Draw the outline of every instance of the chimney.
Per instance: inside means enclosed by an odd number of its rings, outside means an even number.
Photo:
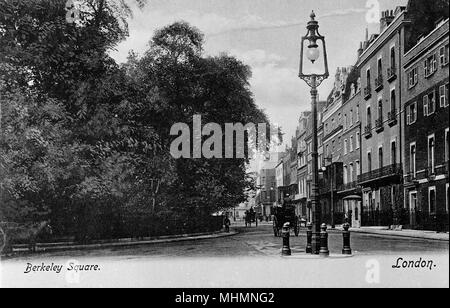
[[[366,50],[369,45],[369,32],[368,28],[366,28],[365,33],[365,39],[363,43],[363,51]]]
[[[363,43],[361,42],[360,41],[360,45],[358,50],[357,51],[358,58],[360,58],[364,50],[363,49]]]
[[[382,16],[380,22],[380,33],[382,32],[391,24],[395,17],[394,11],[392,10],[389,10],[382,12]]]

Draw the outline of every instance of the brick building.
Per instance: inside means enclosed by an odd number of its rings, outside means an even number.
[[[300,211],[299,215],[302,217],[307,217],[307,202],[308,198],[307,187],[308,167],[307,154],[307,149],[306,138],[308,125],[311,120],[311,112],[303,112],[299,118],[299,124],[296,131],[297,143],[297,174],[298,190],[299,194],[298,198],[300,203]]]
[[[343,104],[341,110],[343,117],[342,144],[341,161],[343,165],[343,173],[342,185],[337,188],[337,192],[338,200],[342,200],[342,209],[350,224],[354,227],[361,227],[362,194],[361,189],[358,184],[358,177],[361,173],[361,135],[360,106],[362,101],[360,85],[360,79],[359,70],[354,67],[350,71],[345,87],[346,87],[343,97]]]
[[[405,126],[404,131],[404,181],[406,217],[404,223],[412,228],[429,229],[448,229],[449,189],[449,100],[448,96],[449,86],[449,19],[438,22],[434,30],[420,39],[417,44],[405,53],[403,61],[402,98],[404,103],[402,107]]]
[[[393,225],[393,205],[398,203],[402,195],[401,185],[402,181],[401,132],[400,101],[400,64],[403,53],[403,47],[405,35],[405,24],[409,23],[405,17],[406,7],[397,7],[395,11],[387,11],[382,13],[380,34],[367,37],[356,66],[360,71],[363,102],[361,104],[361,124],[363,135],[361,145],[362,174],[358,176],[358,182],[363,192],[362,225]]]

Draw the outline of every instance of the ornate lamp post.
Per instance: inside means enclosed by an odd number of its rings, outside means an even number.
[[[317,107],[317,99],[318,93],[317,88],[323,81],[329,77],[328,65],[325,41],[324,37],[319,34],[318,30],[319,26],[317,21],[315,19],[316,16],[313,10],[310,16],[311,18],[307,25],[307,32],[306,36],[302,37],[299,77],[307,83],[311,87],[312,113],[313,120],[312,125],[312,168],[313,172],[312,176],[311,199],[312,221],[313,228],[312,245],[312,254],[319,254],[320,248],[321,216],[319,199],[318,182],[319,173],[318,166],[318,139],[317,124],[318,120]],[[320,57],[320,53],[318,41],[322,42],[324,71],[322,74],[315,74],[304,73],[305,41],[309,42],[306,52],[306,57],[314,65]]]

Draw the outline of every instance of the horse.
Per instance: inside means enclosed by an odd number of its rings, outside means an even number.
[[[3,231],[4,235],[4,248],[6,252],[12,252],[14,244],[18,242],[23,242],[27,243],[30,252],[36,252],[36,244],[38,239],[43,235],[52,235],[53,231],[48,221],[41,221],[43,222],[38,222],[24,225],[20,225],[15,223],[4,223]]]

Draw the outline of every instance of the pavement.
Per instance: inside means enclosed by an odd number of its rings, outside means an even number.
[[[172,236],[163,236],[155,238],[149,238],[141,240],[126,239],[122,239],[112,242],[107,242],[88,244],[83,245],[72,243],[38,243],[36,246],[36,252],[41,253],[48,253],[62,251],[70,251],[77,250],[77,251],[88,250],[114,248],[123,248],[141,246],[146,245],[159,244],[201,240],[221,238],[235,235],[239,232],[235,230],[230,230],[230,232],[221,231],[212,233],[204,233],[188,234]],[[18,245],[13,248],[14,255],[29,252],[27,245]],[[1,254],[0,257],[8,257],[7,255]]]
[[[450,237],[448,232],[444,233],[438,233],[433,231],[413,230],[406,229],[398,230],[391,230],[387,227],[362,227],[360,228],[350,228],[349,232],[357,233],[372,234],[386,236],[406,237],[407,238],[422,239],[442,241],[449,241]],[[336,228],[341,231],[344,229],[340,226]]]
[[[281,257],[283,238],[274,236],[271,224],[265,223],[253,227],[231,226],[236,231],[224,237],[220,234],[201,237],[188,237],[181,241],[169,241],[165,239],[149,244],[109,247],[94,249],[42,252],[38,254],[24,254],[0,261],[0,287],[61,287],[113,287],[224,288],[343,287],[448,287],[449,279],[449,242],[437,240],[352,232],[351,239],[352,256],[342,256],[343,239],[341,230],[330,230],[328,244],[330,252],[330,259],[306,254],[306,229],[302,228],[298,237],[290,235],[291,257]],[[432,262],[433,268],[396,268],[395,264],[411,261],[415,263]],[[99,271],[71,271],[71,264],[83,266],[88,265],[99,265]],[[52,269],[56,265],[64,267],[60,273],[40,271],[48,267]],[[28,269],[35,267],[36,271],[28,272]]]
[[[350,228],[350,232],[356,233],[371,234],[385,236],[393,236],[410,238],[417,239],[422,239],[444,241],[450,241],[450,236],[448,232],[438,233],[434,231],[412,230],[407,229],[397,230],[390,230],[389,227],[375,226],[377,227],[370,227]],[[234,223],[233,222],[233,226],[240,227],[245,226],[244,222],[239,221]],[[272,225],[272,222],[263,222],[258,224],[262,226]],[[337,230],[341,231],[343,230],[342,226],[336,226]],[[330,231],[331,227],[330,225],[327,231]]]

